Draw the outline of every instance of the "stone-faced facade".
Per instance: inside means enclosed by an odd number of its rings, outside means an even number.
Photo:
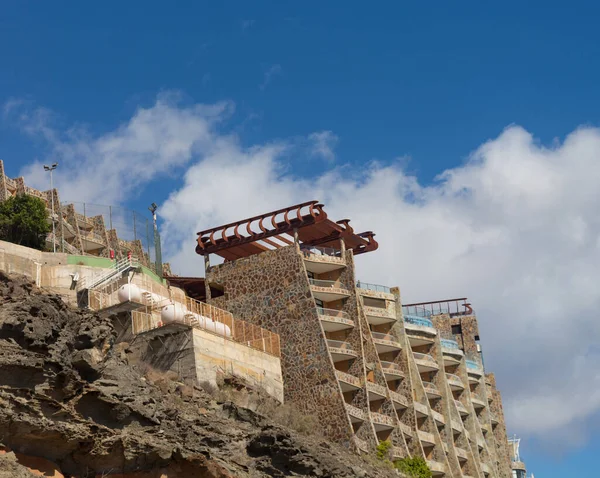
[[[435,476],[510,478],[510,461],[506,452],[506,434],[499,393],[496,389],[493,375],[486,376],[476,354],[477,321],[474,315],[457,318],[442,314],[436,316],[404,314],[398,289],[357,283],[354,268],[354,254],[341,241],[337,253],[316,253],[318,248],[304,249],[297,243],[212,266],[206,261],[206,295],[209,303],[230,311],[241,319],[273,331],[281,336],[281,355],[285,400],[295,403],[303,412],[317,417],[324,434],[331,439],[365,452],[372,452],[381,440],[391,440],[393,458],[418,455],[424,457]],[[452,327],[458,320],[463,326],[463,337],[452,339]],[[219,297],[210,298],[210,289],[223,291]]]

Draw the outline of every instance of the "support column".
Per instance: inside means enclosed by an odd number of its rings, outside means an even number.
[[[341,257],[345,257],[346,249],[345,243],[343,238],[341,238],[340,241],[340,243]]]
[[[211,298],[211,293],[209,284],[208,279],[208,275],[210,268],[210,263],[209,254],[204,255],[205,273],[205,289],[206,301],[209,302]]]

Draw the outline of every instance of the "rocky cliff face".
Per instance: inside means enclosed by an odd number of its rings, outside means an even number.
[[[202,389],[151,376],[128,363],[127,344],[115,344],[111,320],[68,308],[60,298],[38,290],[24,278],[7,276],[0,273],[0,478],[28,476],[173,478],[205,477],[209,478],[283,476],[345,477],[376,477],[397,476],[394,472],[368,463],[345,450],[316,437],[305,436],[275,424],[260,414],[225,400],[216,400]]]

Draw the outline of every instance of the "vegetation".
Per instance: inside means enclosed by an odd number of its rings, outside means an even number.
[[[0,202],[0,239],[5,241],[40,250],[44,249],[46,236],[50,231],[51,227],[48,221],[48,216],[45,204],[42,200],[36,197],[21,194],[10,198],[6,201]]]
[[[392,444],[390,440],[382,440],[378,445],[376,449],[376,454],[377,458],[381,460],[385,460],[389,459],[390,451],[392,447]]]
[[[431,478],[432,474],[426,462],[421,456],[416,456],[411,458],[409,457],[394,461],[394,467],[402,473],[408,477],[415,478]]]

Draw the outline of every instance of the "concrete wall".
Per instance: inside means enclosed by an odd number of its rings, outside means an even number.
[[[217,372],[222,371],[227,372],[244,379],[255,386],[259,387],[281,402],[284,400],[283,383],[280,358],[276,357],[200,329],[193,329],[192,333],[193,339],[193,346],[197,379],[200,382],[206,381],[215,382]]]

